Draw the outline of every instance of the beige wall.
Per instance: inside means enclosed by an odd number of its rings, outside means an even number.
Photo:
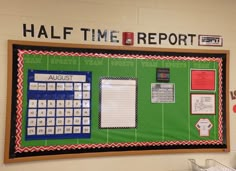
[[[230,101],[230,105],[231,153],[205,153],[183,154],[165,154],[132,156],[88,158],[80,159],[71,159],[31,162],[5,165],[3,162],[5,131],[6,103],[6,91],[7,87],[6,83],[7,75],[7,39],[42,41],[53,42],[98,44],[113,45],[112,43],[94,42],[83,42],[80,36],[76,34],[65,40],[39,39],[37,38],[23,37],[22,32],[22,23],[35,24],[37,27],[42,24],[46,26],[54,25],[57,29],[58,34],[62,32],[62,26],[70,26],[76,28],[85,27],[105,29],[111,29],[123,31],[131,31],[135,32],[140,31],[146,32],[187,33],[222,35],[224,39],[224,46],[216,48],[208,47],[208,49],[225,49],[230,50],[230,90],[236,90],[236,77],[232,74],[235,73],[236,53],[236,22],[235,18],[236,14],[236,0],[135,0],[49,0],[41,0],[37,1],[27,0],[14,0],[10,1],[0,0],[0,80],[0,171],[33,171],[45,170],[70,171],[74,170],[87,171],[109,171],[133,170],[140,171],[146,170],[165,171],[183,171],[190,170],[187,159],[195,158],[201,165],[206,158],[212,158],[232,167],[236,167],[236,115],[232,111],[232,106],[236,101]],[[166,43],[161,46],[153,45],[148,47],[199,48],[196,43],[191,46],[171,46]],[[135,45],[139,47],[145,45]]]

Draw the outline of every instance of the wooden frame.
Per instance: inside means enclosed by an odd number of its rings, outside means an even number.
[[[4,163],[22,162],[38,160],[59,159],[65,158],[86,157],[111,156],[130,155],[152,154],[173,153],[187,153],[210,152],[229,152],[230,148],[229,125],[229,103],[228,99],[229,81],[229,51],[225,50],[207,50],[185,49],[168,49],[131,47],[115,46],[105,46],[83,45],[72,44],[50,43],[34,42],[28,41],[24,41],[8,40],[8,63],[7,98],[6,129],[5,136],[6,134],[5,145]],[[113,50],[120,52],[121,51],[133,52],[131,51],[149,53],[173,54],[190,55],[201,55],[201,54],[210,56],[214,55],[219,56],[223,55],[224,57],[224,87],[223,96],[224,110],[223,114],[224,120],[226,124],[224,128],[224,132],[223,145],[218,147],[217,146],[209,148],[205,147],[197,146],[197,148],[174,148],[170,146],[170,148],[156,149],[135,150],[136,148],[131,149],[122,151],[123,150],[100,151],[98,152],[94,151],[87,153],[69,153],[57,155],[58,154],[53,155],[51,154],[49,155],[41,153],[38,155],[30,155],[15,157],[11,155],[14,150],[12,147],[12,137],[15,131],[13,124],[15,118],[12,117],[12,106],[14,106],[12,96],[12,91],[14,82],[16,78],[16,73],[13,72],[13,67],[16,67],[16,65],[13,61],[13,50],[14,45],[18,45],[31,47],[41,47],[64,48],[85,49],[104,50],[102,49],[114,51]]]

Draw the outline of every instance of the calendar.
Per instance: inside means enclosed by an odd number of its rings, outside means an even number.
[[[51,71],[33,70],[29,70],[28,73],[27,104],[26,140],[43,139],[86,138],[90,138],[91,134],[91,79],[92,75],[91,72],[79,71]]]

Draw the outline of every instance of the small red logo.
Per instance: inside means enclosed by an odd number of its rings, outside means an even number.
[[[134,43],[134,33],[132,32],[123,32],[122,37],[122,44],[125,45],[133,45]]]

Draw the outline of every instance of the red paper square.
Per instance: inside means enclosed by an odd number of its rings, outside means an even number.
[[[191,70],[191,90],[215,90],[215,70]]]

